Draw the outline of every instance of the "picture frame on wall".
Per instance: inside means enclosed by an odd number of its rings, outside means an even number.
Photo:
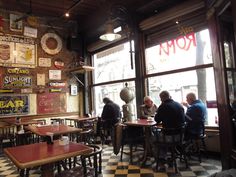
[[[61,70],[49,70],[49,79],[52,80],[61,80]]]
[[[21,16],[19,15],[14,14],[10,14],[10,30],[13,31],[18,32],[22,32],[23,30],[23,24],[22,20],[17,20],[21,18]]]
[[[76,96],[78,93],[78,89],[77,85],[71,85],[70,90],[71,95]]]

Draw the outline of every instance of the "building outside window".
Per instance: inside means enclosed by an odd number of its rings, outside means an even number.
[[[103,100],[104,97],[108,97],[120,106],[121,110],[125,103],[120,97],[120,91],[125,87],[125,83],[128,83],[128,87],[135,92],[135,81],[134,83],[135,75],[135,66],[134,69],[131,69],[131,65],[130,46],[128,42],[122,44],[95,54],[93,56],[93,66],[96,68],[93,74],[93,79],[94,86],[93,84],[94,102],[95,110],[96,114],[100,116],[104,105]],[[136,108],[136,101],[135,98],[132,102]],[[133,46],[133,41],[132,44]]]
[[[213,65],[210,42],[209,33],[207,29],[194,33],[190,33],[184,36],[179,37],[145,49],[146,57],[146,71],[147,77],[148,93],[154,98],[154,102],[158,105],[160,104],[159,93],[163,90],[168,90],[170,93],[173,99],[181,103],[181,102],[186,101],[186,94],[190,92],[194,92],[200,100],[201,100],[205,103],[208,109],[208,115],[206,125],[213,126],[218,126],[218,116],[216,104],[215,79],[214,81]]]

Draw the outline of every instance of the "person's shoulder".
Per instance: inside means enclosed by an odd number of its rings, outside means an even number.
[[[119,108],[118,107],[120,108],[120,106],[116,103],[113,102],[111,105],[111,106]]]

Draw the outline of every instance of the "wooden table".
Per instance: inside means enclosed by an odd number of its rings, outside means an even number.
[[[31,125],[27,126],[26,129],[29,130],[37,135],[42,136],[48,136],[48,132],[53,133],[53,135],[59,135],[72,133],[76,133],[81,131],[81,129],[74,127],[68,126],[63,124],[59,124],[57,125],[42,125],[38,126],[37,124],[37,126]]]
[[[65,121],[72,121],[74,122],[74,126],[76,127],[83,128],[83,126],[82,126],[84,122],[89,121],[97,120],[97,117],[80,117],[78,116],[76,117],[72,116],[74,117],[69,117],[65,118]],[[71,126],[71,122],[70,123]]]
[[[70,143],[66,145],[59,145],[59,141],[54,141],[54,144],[50,145],[45,142],[26,145],[7,148],[4,149],[4,152],[12,161],[18,168],[23,169],[41,166],[42,173],[42,177],[53,177],[54,175],[53,166],[54,162],[57,162],[67,158],[75,157],[76,156],[89,153],[93,151],[92,150],[91,148],[85,145],[77,143],[72,142],[68,142]]]
[[[135,120],[124,122],[125,125],[130,126],[142,127],[144,128],[145,140],[144,154],[143,157],[142,164],[143,166],[146,162],[148,154],[151,150],[149,140],[151,136],[151,127],[157,124],[156,123],[154,120],[150,121],[147,119],[138,119],[136,120]]]
[[[31,119],[26,119],[22,118],[18,121],[15,119],[6,119],[3,121],[9,124],[14,125],[17,127],[17,131],[18,131],[22,128],[20,127],[23,126],[34,124],[38,124],[37,120]]]

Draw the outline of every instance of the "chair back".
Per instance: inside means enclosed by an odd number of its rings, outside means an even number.
[[[178,144],[182,144],[184,139],[185,127],[185,125],[180,126],[175,128],[162,128],[162,129],[159,135],[158,134],[158,138],[157,141],[161,143],[165,143],[174,145]]]
[[[0,152],[1,152],[3,147],[3,143],[10,143],[11,146],[14,146],[15,144],[15,136],[16,128],[15,126],[6,124],[7,125],[1,125],[0,128]]]
[[[93,173],[92,171],[94,171],[94,176],[94,177],[98,177],[98,173],[99,175],[101,172],[102,167],[101,163],[102,165],[102,160],[101,156],[102,152],[102,148],[100,146],[92,144],[91,144],[87,146],[91,147],[93,150],[94,151],[88,154],[82,155],[81,156],[82,168],[83,166],[85,176],[88,176],[86,175],[89,171],[89,173]],[[91,162],[90,158],[93,158],[93,161]],[[86,162],[89,162],[89,166],[87,165],[88,163]],[[86,161],[87,160],[89,161]]]

